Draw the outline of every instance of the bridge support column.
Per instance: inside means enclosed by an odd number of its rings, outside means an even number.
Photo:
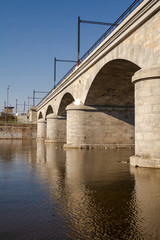
[[[37,122],[37,140],[45,140],[46,136],[46,120],[42,119],[39,119]]]
[[[135,84],[135,156],[130,156],[130,164],[134,166],[147,167],[156,168],[160,168],[160,66],[154,66],[149,69],[142,69],[135,73],[132,80]]]
[[[77,105],[73,104],[68,105],[66,109],[67,113],[67,144],[63,147],[72,148],[90,148],[90,149],[94,148],[98,149],[105,148],[116,148],[133,147],[134,141],[134,128],[132,120],[131,121],[132,123],[129,122],[130,118],[133,119],[133,108],[123,107],[113,107],[115,106],[107,107],[98,107],[100,106],[95,107],[85,106],[83,104]]]
[[[47,135],[45,143],[46,142],[58,142],[65,143],[66,141],[66,118],[62,116],[58,116],[52,113],[47,116]]]

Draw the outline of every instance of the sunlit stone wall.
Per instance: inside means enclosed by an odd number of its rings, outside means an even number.
[[[134,139],[133,112],[134,112],[133,108],[117,107],[111,107],[100,109],[95,108],[82,105],[77,106],[72,104],[67,107],[67,143],[66,147],[72,147],[74,146],[81,147],[81,145],[86,144],[97,147],[98,144],[106,147],[111,144],[123,146],[132,146],[134,143]]]
[[[0,127],[0,139],[36,139],[37,135],[37,125],[35,124],[14,124],[8,123],[2,124],[1,122]]]

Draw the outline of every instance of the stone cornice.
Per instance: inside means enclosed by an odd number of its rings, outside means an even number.
[[[153,66],[149,68],[145,69],[141,69],[134,74],[132,78],[132,82],[141,81],[139,80],[149,79],[160,78],[160,66],[158,65],[154,65],[156,66]]]

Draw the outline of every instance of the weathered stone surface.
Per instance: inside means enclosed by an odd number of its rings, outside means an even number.
[[[67,144],[69,145],[73,144],[74,145],[79,144],[81,147],[81,144],[113,144],[117,145],[119,144],[128,145],[132,145],[134,142],[134,129],[133,108],[125,107],[101,107],[103,108],[85,106],[82,104],[78,106],[72,104],[67,107]]]
[[[36,139],[37,135],[37,125],[35,124],[17,124],[5,123],[1,123],[0,126],[0,139]]]
[[[66,118],[62,116],[58,116],[52,113],[47,116],[47,136],[45,142],[64,142],[65,144],[66,140]]]
[[[130,162],[131,166],[137,167],[152,168],[160,168],[160,158],[154,159],[156,158],[152,158],[137,156],[131,156],[130,158]]]
[[[153,66],[152,68],[141,70],[134,75],[132,79],[135,84],[135,157],[131,157],[131,165],[146,166],[152,167],[159,166],[160,159],[160,109],[159,105],[160,95],[160,66]],[[157,165],[155,164],[157,160]]]
[[[46,120],[42,119],[39,119],[37,122],[37,140],[45,139],[46,137]]]
[[[28,115],[29,118],[29,122],[36,123],[37,121],[37,117],[36,106],[35,108],[34,106],[30,108]]]
[[[127,144],[129,145],[125,144],[64,144],[63,147],[65,149],[70,149],[68,148],[75,149],[95,149],[99,150],[106,149],[132,149],[134,148],[134,144]]]

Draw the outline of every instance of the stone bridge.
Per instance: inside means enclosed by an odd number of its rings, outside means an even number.
[[[153,167],[160,167],[160,0],[144,0],[141,4],[114,29],[86,59],[82,62],[54,89],[38,104],[37,109],[38,122],[37,139],[43,139],[47,142],[63,142],[65,147],[78,148],[114,148],[133,147],[135,144],[135,155],[130,157],[130,162],[132,166]]]

